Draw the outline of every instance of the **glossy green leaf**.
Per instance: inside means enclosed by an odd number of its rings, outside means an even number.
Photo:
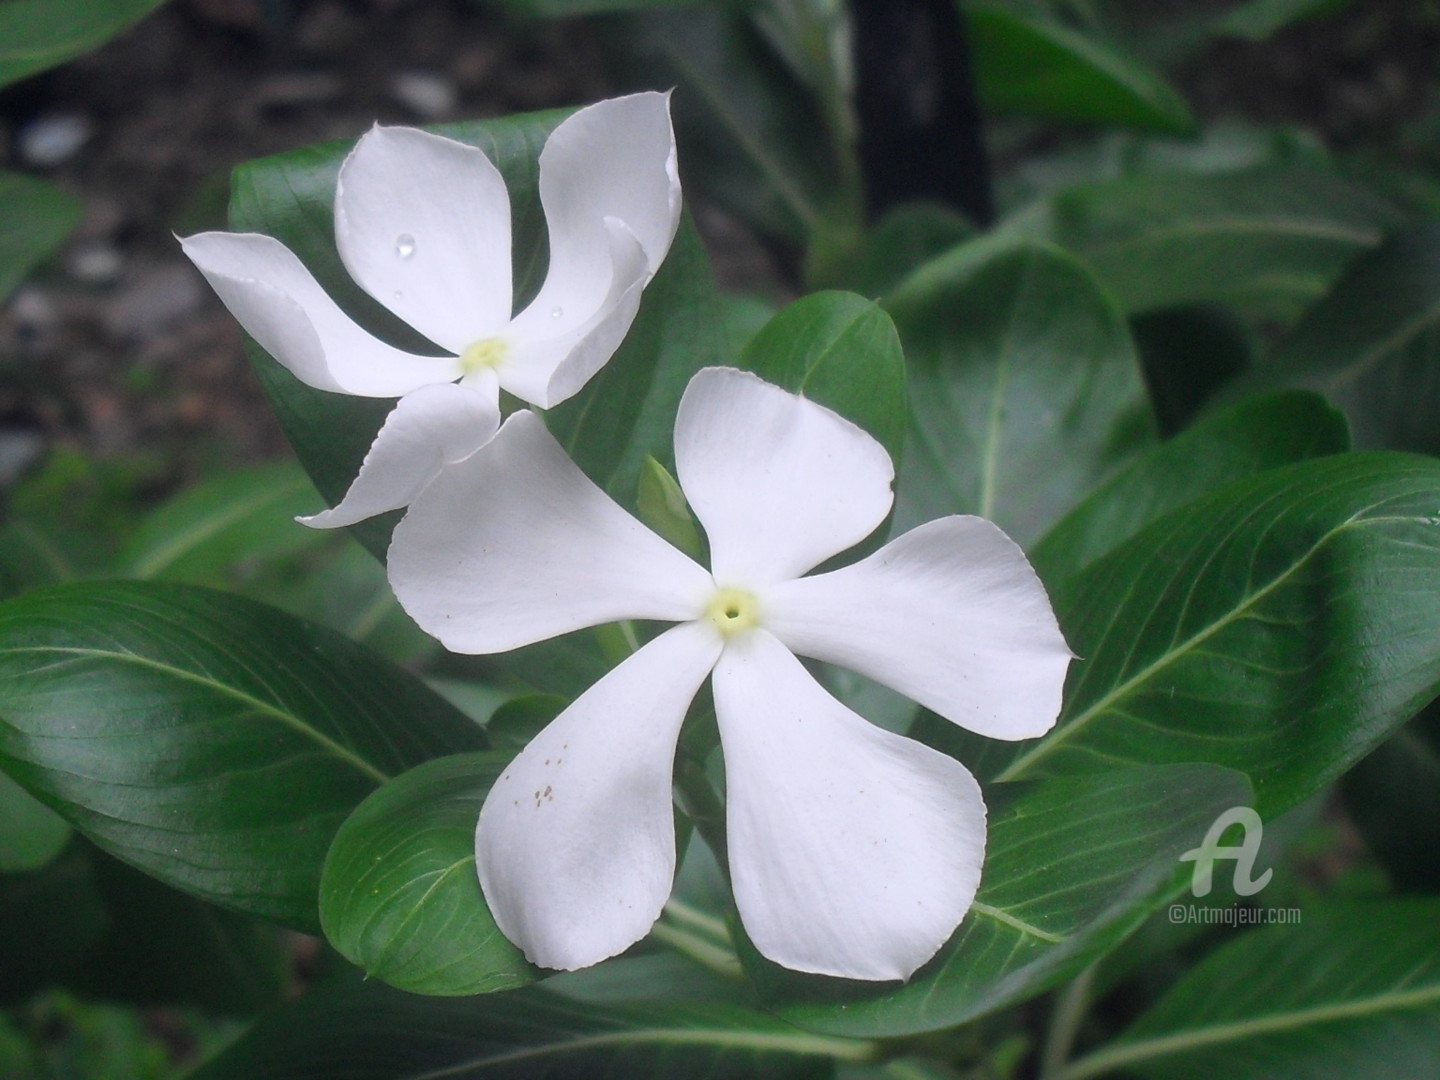
[[[327,856],[320,886],[320,921],[331,944],[368,974],[404,990],[433,995],[468,995],[513,988],[535,979],[535,971],[496,927],[481,891],[475,867],[475,827],[486,793],[509,760],[508,754],[484,753],[452,756],[429,762],[401,775],[368,797],[341,826]]]
[[[1267,169],[1199,176],[1152,175],[1078,187],[1057,196],[1051,205],[1053,240],[1081,255],[1129,312],[1207,301],[1234,305],[1249,317],[1291,319],[1327,289],[1350,258],[1380,243],[1385,231],[1403,220],[1396,208],[1380,196],[1327,173],[1298,168]]]
[[[36,264],[59,246],[79,221],[83,208],[79,199],[54,185],[33,177],[0,170],[0,301],[4,301]],[[3,72],[3,51],[7,40],[3,28],[6,8],[12,5],[0,5],[0,72]]]
[[[8,0],[0,6],[0,87],[54,66],[97,47],[156,8],[164,0]]]
[[[1358,445],[1440,453],[1440,430],[1434,420],[1440,409],[1440,223],[1412,223],[1390,236],[1380,247],[1356,257],[1326,296],[1308,310],[1294,330],[1278,344],[1247,385],[1297,385],[1319,390],[1338,402],[1350,416]]]
[[[294,521],[295,516],[321,510],[320,498],[305,473],[295,463],[283,462],[224,473],[185,491],[149,514],[131,535],[118,560],[117,572],[123,576],[198,583],[220,583],[237,563],[272,560],[326,543],[330,538],[323,532],[309,529]]]
[[[1194,131],[1196,122],[1180,93],[1159,74],[1132,56],[1056,22],[1030,17],[994,4],[968,4],[965,11],[981,100],[988,108],[1048,118],[1184,134]]]
[[[1156,446],[1111,477],[1054,526],[1028,554],[1043,580],[1056,582],[1084,568],[1161,515],[1230,482],[1269,468],[1348,450],[1348,430],[1344,417],[1312,393],[1290,392],[1252,398],[1210,416],[1173,439]]]
[[[232,595],[158,583],[84,583],[37,591],[0,605],[0,759],[11,776],[105,850],[173,886],[218,904],[312,930],[317,925],[316,900],[321,864],[333,833],[350,810],[383,781],[430,758],[485,745],[481,730],[416,679],[332,631]]]
[[[888,301],[905,348],[911,421],[897,499],[897,530],[946,514],[971,512],[993,520],[1024,546],[1089,491],[1105,474],[1152,441],[1153,426],[1135,352],[1123,317],[1081,264],[1049,246],[985,241],[962,246],[918,270]]]
[[[1119,1072],[1151,1078],[1227,1077],[1231,1080],[1416,1080],[1433,1074],[1440,1037],[1440,899],[1332,903],[1305,908],[1302,925],[1276,925],[1247,933],[1210,954],[1114,1042],[1071,1063],[1058,1074],[1059,1080],[1084,1080]]]
[[[1207,766],[1191,765],[1112,771],[1102,775],[1057,779],[1034,785],[996,786],[987,790],[991,811],[985,868],[976,902],[956,933],[935,958],[903,985],[854,983],[800,976],[766,964],[761,974],[768,1003],[783,1016],[809,1029],[855,1035],[895,1036],[950,1027],[1033,997],[1067,978],[1118,944],[1172,893],[1183,873],[1177,857],[1198,842],[1219,812],[1249,802],[1250,787],[1238,773]]]
[[[898,465],[905,436],[905,361],[896,329],[889,315],[876,304],[852,293],[822,292],[807,296],[783,308],[751,341],[741,357],[741,366],[784,388],[823,404],[866,430],[883,445]]]
[[[1440,587],[1440,461],[1405,454],[1339,454],[1263,472],[1163,516],[1050,593],[1068,640],[1077,654],[1058,727],[1038,742],[1011,744],[963,739],[967,762],[982,774],[1012,779],[1100,772],[1126,764],[1205,760],[1249,773],[1256,782],[1256,807],[1264,817],[1289,808],[1336,778],[1431,699],[1440,685],[1440,610],[1430,599]]]
[[[868,1044],[807,1034],[756,1011],[723,1004],[694,1005],[661,1001],[610,1007],[578,1003],[537,986],[472,998],[432,998],[406,994],[379,983],[346,979],[319,986],[266,1019],[216,1059],[192,1074],[193,1080],[411,1080],[440,1076],[482,1080],[493,1077],[643,1077],[659,1080],[824,1080],[836,1059],[860,1059],[872,1051]]]
[[[0,770],[0,873],[38,869],[53,860],[64,848],[71,834],[70,826],[60,817],[33,798],[4,772]]]

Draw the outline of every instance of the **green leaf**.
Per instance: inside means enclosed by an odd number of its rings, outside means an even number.
[[[1217,304],[1199,304],[1155,310],[1132,316],[1130,322],[1161,434],[1169,437],[1189,426],[1219,392],[1253,364],[1256,341],[1241,318],[1232,310]]]
[[[843,270],[839,286],[872,298],[880,298],[900,285],[906,277],[928,261],[976,235],[976,230],[963,215],[945,205],[926,203],[907,203],[890,210],[874,225],[853,254],[853,259]]]
[[[1440,893],[1440,704],[1432,703],[1425,711],[1361,761],[1341,781],[1345,805],[1371,853],[1382,863],[1397,889],[1419,892]]]
[[[65,583],[102,573],[110,565],[112,554],[108,538],[77,532],[73,526],[62,521],[51,520],[48,515],[18,514],[0,527],[0,596],[16,595],[30,588]]]
[[[1350,5],[1350,0],[1248,0],[1224,15],[1215,25],[1215,33],[1239,37],[1249,41],[1262,41],[1290,25],[1341,11]]]
[[[647,456],[639,482],[637,497],[637,516],[640,521],[685,554],[696,559],[701,557],[701,541],[697,524],[678,482],[670,472],[655,458]]]
[[[537,693],[517,697],[497,707],[486,726],[487,733],[496,748],[516,752],[522,749],[570,703],[570,699],[555,694]]]
[[[1181,94],[1160,75],[1132,57],[1056,22],[1033,18],[990,4],[974,4],[965,8],[981,101],[991,109],[1056,119],[1135,128],[1188,135],[1197,124]]]
[[[433,995],[468,995],[512,988],[535,979],[535,970],[497,928],[485,902],[475,868],[475,825],[489,787],[509,762],[509,754],[462,754],[429,762],[399,776],[368,797],[340,827],[327,857],[320,885],[320,921],[332,945],[371,976],[404,990]]]
[[[1024,546],[1103,477],[1153,438],[1153,426],[1135,352],[1122,316],[1078,261],[1049,247],[984,240],[961,247],[921,268],[888,301],[906,350],[911,418],[905,461],[898,483],[896,530],[949,513],[974,513],[993,520]]]
[[[1440,610],[1429,600],[1440,587],[1440,461],[1409,455],[1349,453],[1274,469],[1232,484],[1159,519],[1080,573],[1051,590],[1069,645],[1083,658],[1073,665],[1059,726],[1040,741],[1019,745],[975,740],[967,763],[984,775],[1015,779],[1104,771],[1126,764],[1205,760],[1247,772],[1256,780],[1256,807],[1264,817],[1283,811],[1332,781],[1432,698],[1440,681]]]
[[[1121,942],[1188,877],[1177,857],[1197,843],[1220,811],[1249,802],[1250,788],[1234,771],[1189,765],[1130,770],[987,789],[991,810],[985,869],[976,903],[956,933],[935,958],[903,985],[854,983],[796,975],[766,964],[761,975],[768,1005],[784,1017],[812,1030],[855,1035],[896,1036],[946,1028],[1023,1001],[1065,980]]]
[[[818,1080],[829,1076],[834,1059],[861,1060],[873,1051],[867,1044],[807,1034],[754,1010],[723,1004],[688,1004],[663,1001],[608,1007],[578,1003],[536,986],[472,998],[431,998],[405,994],[379,983],[346,979],[315,987],[286,1008],[270,1015],[219,1057],[192,1074],[193,1080],[395,1080],[445,1076],[478,1080],[493,1077],[643,1077],[654,1080]]]
[[[1248,933],[1218,949],[1185,976],[1117,1040],[1060,1070],[1058,1080],[1084,1080],[1118,1071],[1154,1078],[1226,1077],[1230,1080],[1289,1080],[1352,1077],[1368,1080],[1410,1080],[1432,1074],[1440,1035],[1440,899],[1326,904],[1304,909],[1302,925],[1276,925]]]
[[[273,926],[211,905],[168,887],[93,848],[89,850],[94,885],[105,907],[108,926],[105,934],[87,950],[80,968],[66,979],[66,985],[92,998],[148,1004],[195,1006],[226,1015],[250,1015],[282,1000],[291,980],[289,941]]]
[[[619,22],[609,41],[644,86],[677,86],[673,104],[681,156],[687,179],[766,236],[795,243],[805,242],[833,228],[844,229],[860,219],[859,192],[847,178],[855,175],[854,159],[836,146],[819,101],[750,23],[743,11],[708,4],[692,10],[656,13]]]
[[[58,187],[33,177],[0,170],[0,302],[4,301],[36,264],[57,248],[80,220],[83,207],[79,199]],[[13,1],[8,5],[0,5],[0,72],[3,72],[5,42],[10,41],[3,29],[7,8],[16,6]]]
[[[85,845],[76,843],[43,868],[26,872],[0,873],[0,957],[0,1003],[22,997],[69,975],[80,963],[86,951],[104,934],[108,923],[105,905],[96,887]]]
[[[897,332],[890,318],[878,305],[852,293],[822,292],[807,296],[783,308],[747,345],[739,364],[774,384],[818,402],[865,429],[880,442],[898,465],[905,435],[905,362]]]
[[[63,850],[71,834],[70,827],[64,820],[36,800],[6,774],[0,770],[0,872],[32,870],[45,866]]]
[[[1434,421],[1440,409],[1440,254],[1440,222],[1410,224],[1352,262],[1327,295],[1307,311],[1300,323],[1280,342],[1246,385],[1297,385],[1321,391],[1341,405],[1352,419],[1357,445],[1440,453],[1440,434]]]
[[[1153,175],[1072,188],[1052,202],[1052,239],[1083,257],[1128,312],[1201,302],[1233,304],[1250,318],[1290,320],[1325,291],[1351,257],[1380,243],[1386,230],[1402,222],[1398,210],[1381,197],[1329,174],[1300,168],[1270,168],[1200,176]]]
[[[0,87],[94,49],[156,8],[164,0],[8,0],[0,6]]]
[[[1348,430],[1344,418],[1315,394],[1288,392],[1252,398],[1210,416],[1173,439],[1156,446],[1111,477],[1054,526],[1030,552],[1030,558],[1043,580],[1056,582],[1083,569],[1161,515],[1230,482],[1269,468],[1348,450]]]
[[[326,533],[306,528],[294,521],[295,516],[321,510],[320,499],[305,473],[295,463],[287,462],[247,468],[219,475],[181,493],[148,515],[130,537],[118,561],[117,571],[124,576],[206,584],[223,582],[229,569],[242,562],[272,560],[329,542]]]
[[[197,588],[137,582],[79,584],[38,591],[0,604],[0,761],[13,777],[105,850],[169,884],[208,901],[312,931],[317,926],[316,899],[322,861],[333,834],[349,811],[384,780],[428,759],[485,745],[481,730],[416,679],[334,632],[240,598]]]
[[[319,534],[326,545],[310,557],[284,561],[277,567],[260,567],[263,572],[234,582],[233,587],[248,597],[267,603],[297,616],[325,624],[399,664],[411,668],[421,666],[442,652],[440,644],[417,626],[403,610],[390,587],[383,566],[355,540],[332,532]],[[284,524],[304,529],[285,518]]]

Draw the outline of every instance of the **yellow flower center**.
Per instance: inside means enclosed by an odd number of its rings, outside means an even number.
[[[462,370],[465,374],[471,374],[484,368],[497,366],[503,360],[508,348],[506,342],[500,338],[487,338],[473,343],[465,348],[459,357]]]
[[[717,590],[706,605],[704,613],[723,635],[729,636],[755,627],[759,621],[759,605],[755,595],[745,590],[732,587],[725,587]]]

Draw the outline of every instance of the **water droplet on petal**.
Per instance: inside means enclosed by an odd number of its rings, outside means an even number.
[[[403,299],[403,291],[399,290],[395,290],[393,294],[393,298],[397,301]]]
[[[395,243],[395,251],[397,256],[402,259],[409,259],[414,255],[416,248],[416,243],[414,237],[407,233],[398,236]]]
[[[562,317],[564,313],[562,307],[557,306],[551,309],[550,316],[553,319],[558,319]]]

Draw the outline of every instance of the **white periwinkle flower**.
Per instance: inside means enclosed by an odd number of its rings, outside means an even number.
[[[540,966],[574,970],[618,953],[649,931],[670,892],[676,863],[670,788],[676,741],[689,702],[710,675],[725,764],[729,866],[739,915],[760,953],[791,969],[867,980],[904,979],[934,954],[959,924],[978,888],[985,843],[985,808],[977,782],[957,760],[865,721],[820,687],[796,654],[842,665],[882,682],[965,728],[1003,740],[1036,737],[1053,726],[1070,655],[1041,584],[1018,547],[983,518],[956,516],[928,522],[842,570],[801,576],[871,534],[890,511],[893,466],[883,447],[861,429],[821,406],[734,369],[710,368],[691,379],[674,426],[678,479],[710,542],[709,572],[631,517],[581,473],[531,411],[517,412],[482,451],[442,473],[413,503],[391,542],[389,572],[396,594],[416,621],[454,651],[488,654],[616,619],[650,619],[676,622],[594,684],[532,741],[491,789],[477,824],[477,862],[484,893],[501,930]]]
[[[534,300],[512,318],[511,220],[508,190],[496,166],[477,148],[413,128],[376,126],[361,139],[340,167],[334,206],[335,240],[344,267],[368,294],[448,354],[419,356],[388,345],[361,328],[334,303],[296,256],[280,242],[263,234],[202,233],[182,240],[184,249],[241,324],[277,360],[310,386],[359,396],[402,397],[380,432],[350,490],[339,506],[304,521],[317,527],[342,526],[408,503],[446,463],[461,460],[486,442],[498,429],[500,388],[536,406],[549,407],[575,394],[615,352],[634,319],[644,287],[663,261],[677,228],[681,200],[667,94],[642,93],[582,108],[555,128],[540,154],[538,187],[550,238],[548,275]]]

